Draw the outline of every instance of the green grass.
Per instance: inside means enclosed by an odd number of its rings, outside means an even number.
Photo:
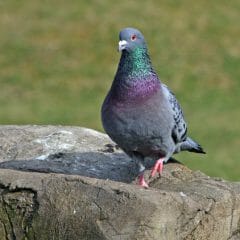
[[[189,0],[178,1],[174,0],[150,1],[104,1],[54,0],[50,1],[10,0],[0,2],[0,120],[0,124],[59,124],[84,126],[102,130],[99,113],[102,102],[114,76],[120,55],[116,52],[118,41],[118,33],[121,28],[128,26],[133,26],[141,29],[147,40],[153,63],[162,80],[175,92],[183,107],[189,126],[189,133],[204,146],[208,154],[204,156],[185,153],[175,156],[193,169],[199,169],[208,174],[239,181],[240,177],[240,113],[239,109],[240,99],[240,33],[239,29],[240,15],[240,0],[232,0],[227,2],[223,0],[203,1],[194,2]]]

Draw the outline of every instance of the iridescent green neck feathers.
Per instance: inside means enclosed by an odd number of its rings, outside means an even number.
[[[136,48],[129,52],[127,51],[123,51],[122,54],[118,68],[117,75],[118,76],[124,76],[124,78],[139,78],[139,76],[144,77],[153,73],[154,72],[152,68],[151,62],[149,56],[145,47],[136,47]]]

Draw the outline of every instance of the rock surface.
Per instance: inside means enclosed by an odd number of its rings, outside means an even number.
[[[134,184],[137,172],[134,163],[104,134],[88,129],[76,127],[50,126],[0,126],[0,190],[1,194],[0,203],[0,239],[57,239],[61,240],[72,239],[92,239],[96,240],[107,239],[119,240],[136,239],[187,240],[198,239],[235,240],[240,239],[240,183],[233,183],[218,179],[211,178],[198,171],[194,172],[177,162],[166,164],[162,178],[152,179],[148,190],[142,189]]]

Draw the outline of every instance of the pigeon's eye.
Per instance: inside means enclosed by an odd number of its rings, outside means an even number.
[[[131,36],[131,41],[135,41],[137,38],[137,36],[135,34]]]

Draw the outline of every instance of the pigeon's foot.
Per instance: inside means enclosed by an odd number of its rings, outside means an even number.
[[[139,175],[138,179],[138,183],[141,187],[148,188],[149,187],[144,178],[144,174],[143,173]]]
[[[151,172],[151,173],[150,177],[154,177],[157,171],[159,174],[160,175],[161,175],[163,170],[163,164],[164,158],[161,158],[157,160]]]

